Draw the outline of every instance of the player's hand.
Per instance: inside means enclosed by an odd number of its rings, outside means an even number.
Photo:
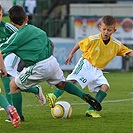
[[[73,55],[70,54],[67,59],[66,58],[65,64],[69,64],[67,63],[71,64],[72,62]]]
[[[7,75],[7,71],[6,71],[3,59],[2,52],[0,50],[0,76],[2,77],[6,77]]]
[[[3,78],[7,76],[7,72],[5,68],[4,67],[0,69],[0,74],[2,78]]]

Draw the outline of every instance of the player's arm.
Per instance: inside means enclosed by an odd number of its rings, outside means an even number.
[[[75,44],[75,46],[70,53],[65,62],[65,64],[69,63],[69,65],[72,61],[73,56],[76,51],[80,48],[78,43],[76,46]]]
[[[54,43],[51,44],[52,48],[52,56],[54,52]]]
[[[7,74],[4,63],[3,58],[1,51],[0,52],[0,73],[1,77],[6,77],[7,75]]]
[[[122,44],[120,46],[120,50],[117,55],[120,56],[129,56],[133,58],[133,50]]]
[[[48,37],[48,43],[51,45],[52,49],[52,56],[54,53],[54,44]]]
[[[130,52],[126,54],[127,55],[133,58],[133,51]]]

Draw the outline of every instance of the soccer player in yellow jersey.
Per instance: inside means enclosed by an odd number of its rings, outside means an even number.
[[[72,82],[78,82],[79,85],[84,89],[87,85],[88,87],[90,92],[96,92],[96,94],[95,98],[100,102],[102,102],[104,98],[105,98],[107,94],[105,93],[107,92],[109,88],[109,84],[105,77],[104,76],[102,70],[115,56],[127,56],[133,57],[133,51],[125,46],[119,41],[111,35],[116,31],[116,19],[112,16],[107,15],[103,17],[99,26],[99,28],[101,32],[100,33],[95,35],[91,35],[82,40],[76,45],[75,46],[69,55],[64,64],[71,63],[74,53],[79,49],[83,52],[82,56],[79,60],[79,61],[70,75],[68,75],[67,80],[69,80]],[[61,90],[56,89],[53,93],[49,93],[46,97],[47,101],[48,99],[49,104],[54,103],[59,96],[64,92]],[[94,108],[90,106],[86,112],[86,116],[91,117],[101,117],[94,109]]]

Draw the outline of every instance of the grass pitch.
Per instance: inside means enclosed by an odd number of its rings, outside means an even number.
[[[89,118],[85,116],[85,112],[88,108],[88,104],[83,101],[79,98],[75,96],[65,93],[62,96],[61,100],[65,100],[69,102],[72,106],[73,111],[70,119],[54,119],[50,113],[50,109],[48,105],[43,106],[39,104],[38,100],[34,97],[34,94],[28,93],[22,93],[23,97],[23,114],[25,117],[26,121],[21,123],[20,127],[16,129],[12,127],[11,123],[6,123],[4,120],[8,118],[5,112],[6,111],[0,111],[0,133],[132,133],[133,131],[133,82],[132,84],[133,77],[132,72],[127,73],[117,72],[110,72],[109,74],[105,74],[110,84],[110,89],[107,94],[107,96],[103,102],[102,103],[102,107],[103,107],[102,111],[99,112],[102,117],[100,118]],[[43,88],[44,95],[50,92],[53,92],[54,88],[52,90],[47,83],[40,83]],[[89,92],[87,88],[85,88],[84,91],[91,94],[92,96],[96,96],[94,94]],[[0,87],[3,88],[3,86]]]
[[[6,22],[10,22],[10,20],[8,16],[3,16],[2,21]]]

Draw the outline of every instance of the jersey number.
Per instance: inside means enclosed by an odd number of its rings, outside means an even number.
[[[86,81],[88,80],[83,77],[81,77],[80,80],[84,83],[88,82]]]

